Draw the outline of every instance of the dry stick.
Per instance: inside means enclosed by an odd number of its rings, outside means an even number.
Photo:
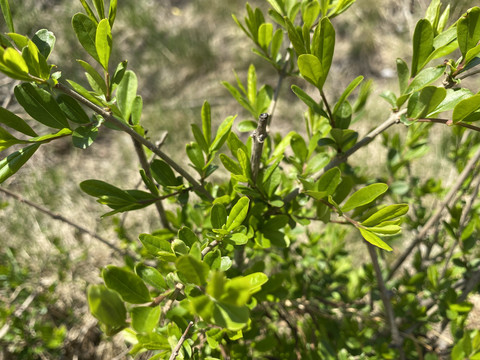
[[[385,310],[392,337],[392,340],[395,346],[399,351],[401,359],[405,359],[405,355],[402,348],[403,341],[396,324],[395,317],[392,305],[390,301],[390,296],[388,295],[388,291],[385,284],[379,264],[377,255],[375,247],[368,242],[367,245],[379,288],[381,297]]]
[[[125,251],[120,249],[105,239],[93,232],[79,225],[59,214],[54,213],[44,207],[24,198],[19,195],[8,190],[4,188],[0,187],[0,191],[13,198],[20,202],[24,203],[29,206],[32,207],[56,220],[62,221],[68,225],[75,228],[81,232],[85,233],[94,238],[98,240],[106,245],[116,252],[123,256],[127,255],[135,258],[135,255],[129,253]]]
[[[14,311],[13,316],[13,317],[18,318],[20,317],[33,301],[37,295],[38,296],[40,294],[40,290],[38,290],[29,295],[25,300],[20,306],[19,308]],[[10,327],[11,322],[11,318],[7,318],[7,320],[5,324],[0,330],[0,339],[2,339],[7,333]]]
[[[76,92],[61,84],[62,83],[56,83],[55,88],[77,100],[103,117],[104,119],[128,134],[134,139],[157,155],[182,176],[193,185],[194,189],[203,194],[209,201],[213,201],[213,198],[209,192],[186,171],[177,163],[151,142],[139,134],[125,123],[118,119],[101,107],[93,103]]]
[[[444,209],[446,208],[468,177],[478,161],[480,160],[480,148],[467,164],[454,185],[439,206],[436,213],[429,220],[413,240],[409,246],[396,261],[392,267],[388,276],[387,280],[391,279],[395,273],[407,258],[413,250],[425,237],[430,229],[437,224],[441,217]]]
[[[256,183],[256,179],[258,174],[260,165],[264,142],[267,137],[267,125],[269,117],[269,114],[263,112],[259,117],[257,129],[252,133],[253,145],[252,153],[251,158],[251,165],[252,179],[254,184]]]
[[[172,353],[169,359],[170,360],[175,360],[178,355],[183,343],[186,339],[186,337],[190,329],[193,325],[193,321],[190,321],[186,329],[179,340],[178,344],[177,344]]]
[[[150,169],[150,165],[147,158],[144,150],[143,145],[136,140],[132,138],[134,145],[135,149],[140,163],[142,168],[145,172],[145,174],[153,183],[153,178]],[[166,216],[166,214],[161,200],[155,202],[155,205],[160,218],[162,224],[164,228],[171,230],[171,228]],[[152,193],[152,195],[158,195],[153,193]]]

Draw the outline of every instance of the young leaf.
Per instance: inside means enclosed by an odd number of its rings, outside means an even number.
[[[260,25],[258,32],[258,42],[260,46],[263,50],[267,51],[268,47],[270,44],[272,40],[273,34],[273,25],[270,23],[264,23]]]
[[[284,20],[287,27],[288,35],[289,38],[298,56],[303,55],[301,54],[306,54],[306,50],[305,46],[304,41],[301,35],[297,30],[291,21],[288,17],[284,17]]]
[[[54,34],[46,29],[42,29],[37,31],[31,40],[34,42],[38,49],[45,59],[47,59],[51,53],[54,47],[56,40]]]
[[[193,142],[186,145],[186,150],[188,157],[196,169],[200,172],[201,172],[205,164],[205,160],[203,155],[202,150],[198,144]]]
[[[109,23],[111,28],[113,28],[113,25],[116,17],[117,7],[117,0],[110,0],[108,16]]]
[[[104,19],[105,17],[104,0],[93,0],[93,2],[99,16],[100,20]]]
[[[328,17],[324,17],[316,28],[313,36],[312,43],[312,54],[317,57],[321,64],[324,78],[322,80],[322,86],[325,81],[328,74],[331,66],[334,53],[335,41],[335,30],[332,25]]]
[[[73,16],[72,21],[72,26],[77,37],[79,41],[82,46],[96,61],[100,63],[96,48],[95,41],[96,37],[97,25],[90,17],[82,13],[78,13]]]
[[[415,77],[419,71],[423,68],[428,57],[432,52],[434,50],[433,45],[434,32],[431,24],[427,19],[422,19],[418,21],[415,29],[413,37],[413,52],[411,70],[411,78]]]
[[[164,261],[175,261],[176,257],[171,248],[171,243],[167,240],[173,238],[174,234],[169,234],[165,237],[156,236],[148,234],[140,234],[139,239],[142,244],[148,252],[152,255],[157,256],[162,253]],[[165,259],[165,255],[169,255],[169,257]]]
[[[319,89],[322,89],[326,76],[326,74],[319,59],[315,56],[310,54],[303,54],[298,57],[298,64],[299,70],[302,76],[309,82],[315,86]]]
[[[34,136],[38,136],[34,130],[22,119],[16,115],[12,113],[6,109],[0,107],[0,123],[1,123],[9,127],[26,135],[36,137]]]
[[[18,144],[22,144],[29,143],[28,141],[18,139],[12,135],[6,130],[2,127],[0,127],[0,152],[10,147],[11,146]]]
[[[30,158],[33,155],[40,145],[41,144],[34,144],[28,146],[13,153],[9,155],[5,158],[0,161],[0,183],[2,183],[9,177],[16,173]]]
[[[373,233],[367,230],[360,228],[358,228],[362,236],[366,241],[375,246],[388,251],[392,251],[393,249],[376,235]]]
[[[222,163],[227,170],[233,174],[238,175],[242,175],[243,171],[239,163],[238,163],[230,158],[226,155],[224,154],[220,154],[220,159]]]
[[[227,139],[232,126],[235,119],[235,116],[229,116],[221,123],[217,131],[215,138],[212,142],[210,146],[210,153],[211,153],[220,149],[220,148]]]
[[[361,224],[369,227],[377,225],[382,222],[396,218],[406,214],[409,208],[408,204],[394,204],[396,205],[391,205],[384,207],[376,212],[370,216],[364,221]]]
[[[341,107],[344,102],[348,97],[363,80],[364,78],[363,76],[359,76],[353,80],[347,87],[343,92],[338,101],[335,105],[333,112],[333,114],[337,114],[338,111]]]
[[[98,24],[98,20],[95,15],[92,9],[89,4],[88,4],[86,0],[80,0],[81,3],[85,10],[87,14],[90,18],[95,24],[96,25]]]
[[[207,264],[203,262],[196,259],[190,255],[185,255],[178,258],[176,262],[176,266],[177,272],[180,278],[185,278],[186,282],[201,286],[205,284],[210,270]]]
[[[377,184],[372,184],[360,189],[354,193],[349,197],[345,203],[341,208],[342,212],[346,212],[358,207],[365,205],[373,201],[388,190],[388,185],[381,183],[375,183]]]
[[[209,147],[211,144],[211,114],[211,110],[210,105],[206,100],[203,104],[201,112],[202,124],[202,128],[204,137],[207,144]]]
[[[29,71],[28,66],[22,56],[18,51],[13,48],[8,48],[4,50],[1,46],[0,49],[0,70],[8,76],[15,79],[26,81],[30,81],[32,80],[27,72]]]
[[[341,173],[339,168],[335,167],[330,169],[323,174],[319,179],[317,183],[317,190],[320,192],[324,192],[328,195],[333,195],[337,187],[341,181]]]
[[[41,123],[47,126],[58,129],[69,128],[69,125],[65,115],[53,97],[50,93],[30,83],[24,83],[14,88],[15,96],[20,104],[30,116]]]
[[[10,8],[8,0],[0,0],[0,4],[1,10],[8,28],[10,32],[14,33],[15,31]]]
[[[248,212],[250,199],[247,197],[242,197],[236,203],[231,210],[226,223],[225,227],[227,231],[231,231],[235,229],[240,226],[246,217]]]
[[[202,132],[199,127],[195,124],[191,124],[191,129],[195,139],[197,143],[205,154],[208,154],[209,148],[209,147],[206,142]]]
[[[104,19],[100,21],[97,27],[96,34],[95,42],[96,50],[100,63],[106,72],[108,69],[108,65],[112,49],[112,36],[110,24],[108,19]],[[103,0],[99,0],[99,2],[103,4]]]
[[[137,275],[131,272],[109,264],[101,273],[107,287],[117,292],[122,298],[126,302],[133,304],[143,304],[151,301],[151,297],[148,289],[142,279]]]
[[[136,75],[133,71],[127,70],[117,88],[116,96],[117,100],[117,104],[122,114],[123,120],[128,121],[130,117],[132,111],[133,103],[137,94],[137,90],[138,82]]]

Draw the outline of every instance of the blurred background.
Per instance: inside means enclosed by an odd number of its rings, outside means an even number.
[[[126,60],[139,79],[139,91],[144,101],[143,123],[151,140],[156,141],[168,134],[162,149],[178,161],[185,162],[184,145],[192,139],[189,124],[200,123],[200,110],[205,99],[211,103],[213,123],[218,125],[226,116],[238,114],[238,122],[249,116],[220,83],[224,80],[235,83],[234,70],[244,82],[250,62],[256,66],[259,84],[276,85],[276,74],[266,63],[251,51],[253,45],[231,18],[232,12],[243,21],[246,1],[198,0],[137,0],[120,2],[113,33],[114,45],[111,64]],[[120,335],[108,340],[96,327],[96,321],[88,312],[85,289],[88,284],[100,282],[100,269],[108,263],[123,264],[124,260],[99,241],[35,209],[0,192],[0,359],[123,359],[128,351]],[[59,140],[43,147],[26,166],[1,186],[56,213],[60,214],[124,249],[136,250],[138,233],[153,231],[161,226],[151,208],[128,215],[99,219],[105,209],[79,190],[78,183],[91,178],[107,181],[121,188],[133,188],[139,183],[137,160],[131,140],[125,135],[107,129],[102,131],[94,145],[83,151],[72,146],[69,140]],[[365,121],[354,125],[361,136],[388,117],[389,107],[378,95],[385,89],[397,90],[395,60],[398,56],[409,62],[410,41],[416,21],[423,16],[430,1],[358,0],[345,14],[332,20],[337,36],[334,61],[326,86],[327,98],[336,99],[348,83],[360,74],[374,81]],[[71,26],[71,17],[82,9],[79,0],[16,0],[11,3],[16,32],[30,36],[43,27],[55,33],[57,41],[51,59],[62,73],[62,77],[86,85],[83,69],[75,59],[91,60],[80,47]],[[271,132],[285,133],[298,124],[296,131],[302,132],[304,107],[290,90],[292,82],[309,89],[300,78],[284,81]],[[24,118],[28,118],[12,97],[15,82],[0,75],[0,104]],[[443,127],[438,127],[431,144],[434,148],[430,169],[422,169],[424,173],[443,171],[441,155]],[[376,168],[365,168],[365,175],[374,176],[376,171],[381,173],[384,159],[377,155],[374,144],[351,161],[365,162],[367,156],[376,161]],[[449,1],[452,20],[479,2],[471,0]],[[267,9],[267,1],[251,0],[250,6]],[[3,17],[0,21],[0,31],[7,32]]]

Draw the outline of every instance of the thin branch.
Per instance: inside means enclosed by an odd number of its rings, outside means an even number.
[[[194,324],[193,321],[190,321],[186,329],[179,340],[170,357],[169,360],[175,360],[178,355],[181,348],[187,336],[190,329],[193,325]]]
[[[150,169],[150,165],[147,158],[142,144],[136,140],[132,138],[134,145],[135,149],[141,166],[144,171],[147,178],[153,182],[153,178]],[[160,218],[162,224],[164,228],[171,230],[170,224],[169,223],[161,200],[155,202],[155,205]],[[153,193],[151,195],[159,195]]]
[[[436,213],[430,218],[408,247],[396,261],[392,267],[386,280],[390,280],[399,268],[408,257],[413,250],[425,237],[431,228],[437,224],[441,217],[443,212],[454,197],[480,159],[480,148],[469,161],[462,172],[457,179],[456,183],[454,184],[449,192],[439,206]]]
[[[252,179],[254,184],[256,183],[256,179],[258,174],[260,165],[264,142],[267,137],[267,125],[269,117],[269,114],[263,112],[259,117],[257,129],[252,133],[253,145],[252,153],[251,158],[251,165]]]
[[[330,119],[330,124],[332,128],[335,128],[335,122],[329,105],[325,95],[322,89],[320,89],[320,94],[322,99],[324,103],[328,114]]]
[[[452,120],[443,119],[435,118],[426,118],[422,119],[419,119],[416,121],[420,122],[424,122],[437,123],[444,124],[450,126],[455,125],[453,126],[458,126],[470,129],[475,131],[480,132],[480,127],[479,127],[469,124],[461,122],[453,123]]]
[[[8,190],[4,188],[0,187],[0,191],[9,196],[15,199],[20,202],[24,203],[29,206],[49,216],[53,219],[61,221],[72,227],[76,228],[78,230],[83,233],[85,233],[94,238],[98,240],[106,245],[116,252],[123,256],[127,255],[136,258],[136,256],[125,251],[112,244],[107,240],[93,232],[79,225],[59,214],[54,213],[42,206],[24,198],[19,195]]]
[[[201,254],[203,259],[206,254],[207,254],[215,247],[219,244],[219,242],[218,240],[214,240],[206,247],[202,250]]]
[[[196,190],[204,195],[209,201],[213,201],[213,198],[209,192],[176,162],[156,146],[138,133],[125,123],[115,117],[101,107],[93,103],[76,92],[61,84],[62,83],[56,83],[55,88],[74,98],[100,115],[106,120],[128,134],[134,139],[146,147],[158,156],[193,185]]]
[[[375,247],[368,242],[367,245],[372,263],[375,273],[380,292],[380,294],[385,310],[387,318],[391,333],[392,340],[395,346],[398,350],[400,355],[400,359],[405,359],[405,355],[402,348],[403,340],[396,324],[395,317],[389,294],[385,284],[379,264],[377,255]]]

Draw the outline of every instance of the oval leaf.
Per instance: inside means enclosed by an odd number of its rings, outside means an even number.
[[[229,215],[225,226],[227,231],[231,231],[240,226],[247,215],[250,201],[248,197],[241,197],[238,201],[233,207]]]
[[[149,291],[142,279],[137,275],[131,272],[115,266],[109,265],[101,273],[107,287],[117,292],[122,298],[126,302],[134,304],[140,304],[150,302],[151,298]]]
[[[347,200],[341,209],[344,213],[358,207],[365,205],[371,202],[384,193],[388,190],[388,185],[381,183],[375,183],[377,184],[372,184],[360,189],[351,195]]]

